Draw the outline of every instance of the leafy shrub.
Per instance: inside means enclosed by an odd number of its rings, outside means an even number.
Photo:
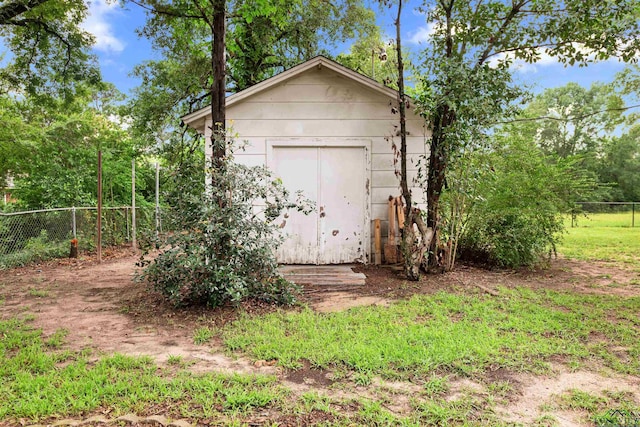
[[[18,251],[5,255],[0,255],[0,269],[5,269],[27,265],[31,263],[43,261],[48,259],[57,258],[68,256],[69,252],[69,241],[51,241],[46,230],[41,230],[40,235],[29,239],[25,243],[24,248]]]
[[[192,194],[188,191],[175,212],[174,227],[180,225],[180,229],[168,237],[167,241],[162,243],[164,249],[151,261],[144,261],[147,265],[140,277],[148,282],[176,305],[204,304],[213,307],[229,302],[237,302],[246,298],[255,298],[271,302],[292,303],[297,288],[278,275],[275,249],[281,242],[282,238],[274,221],[285,209],[306,209],[302,202],[294,203],[289,200],[289,195],[279,179],[274,178],[265,167],[250,167],[234,164],[230,155],[222,167],[208,178],[214,183],[211,190],[200,194]]]
[[[468,204],[464,227],[460,237],[459,250],[461,257],[509,268],[534,265],[546,256],[553,253],[564,229],[563,216],[570,208],[573,194],[590,184],[581,178],[570,163],[551,162],[531,143],[515,139],[511,139],[489,153],[479,154],[471,161],[457,167],[473,168],[477,173],[473,174],[473,189],[470,193],[472,201]]]

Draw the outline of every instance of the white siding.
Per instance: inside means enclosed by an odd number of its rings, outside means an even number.
[[[400,167],[399,157],[394,155],[393,144],[401,144],[397,135],[399,118],[391,109],[397,102],[385,95],[374,91],[340,74],[326,68],[313,68],[286,81],[235,103],[227,108],[228,125],[237,140],[246,142],[245,148],[236,152],[237,161],[249,165],[268,164],[268,146],[274,141],[288,140],[302,145],[347,144],[349,139],[367,141],[370,158],[370,170],[367,178],[370,188],[369,220],[381,218],[384,238],[387,228],[387,200],[390,195],[396,196],[400,195],[399,181],[395,172]],[[413,179],[416,175],[418,158],[427,154],[424,120],[414,114],[410,107],[407,123],[408,134],[409,178]],[[422,192],[415,187],[412,192],[417,202],[422,203]],[[206,127],[210,128],[210,119]],[[397,166],[393,157],[397,157]]]

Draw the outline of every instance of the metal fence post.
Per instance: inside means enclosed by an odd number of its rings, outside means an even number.
[[[632,227],[636,226],[635,225],[635,203],[632,203]]]
[[[131,215],[132,227],[132,248],[135,250],[137,247],[136,224],[136,191],[135,186],[136,188],[135,171],[135,159],[132,159],[132,207],[131,205],[132,211]]]
[[[97,243],[96,241],[97,257],[98,263],[102,263],[102,190],[102,154],[101,150],[98,150],[98,189],[97,212],[97,223],[96,227],[97,231]]]
[[[73,238],[76,239],[77,239],[77,225],[76,214],[76,210],[75,206],[73,207],[72,208],[72,228]]]
[[[129,207],[127,206],[124,207],[125,211],[126,230],[127,236],[127,240],[130,240],[131,238],[130,230],[129,215]]]
[[[155,192],[155,212],[156,238],[160,237],[159,236],[160,221],[159,216],[159,163],[156,162],[156,180],[155,185],[156,183]]]

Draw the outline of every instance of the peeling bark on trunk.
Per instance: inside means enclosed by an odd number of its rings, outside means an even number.
[[[406,99],[404,89],[404,67],[401,46],[401,27],[400,22],[402,7],[402,0],[399,0],[396,22],[396,45],[398,61],[398,107],[400,118],[400,136],[401,140],[400,151],[401,171],[400,175],[402,195],[405,201],[405,225],[403,230],[401,247],[404,260],[404,271],[407,278],[414,281],[419,280],[423,263],[432,241],[433,235],[433,229],[428,227],[422,219],[420,210],[413,207],[412,195],[408,185],[407,170],[406,111]]]
[[[408,214],[403,236],[403,243],[402,247],[405,259],[405,274],[409,280],[419,280],[422,266],[424,259],[433,239],[434,233],[432,228],[426,226],[422,218],[420,210],[416,208],[411,208]]]

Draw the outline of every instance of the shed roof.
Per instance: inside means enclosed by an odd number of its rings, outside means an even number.
[[[226,108],[230,107],[234,104],[293,78],[303,73],[316,67],[329,69],[374,91],[387,96],[395,101],[398,95],[397,91],[336,62],[323,56],[317,56],[309,60],[282,72],[261,82],[241,91],[226,97]],[[191,127],[198,130],[203,131],[205,119],[212,112],[208,106],[182,117],[182,122]]]

